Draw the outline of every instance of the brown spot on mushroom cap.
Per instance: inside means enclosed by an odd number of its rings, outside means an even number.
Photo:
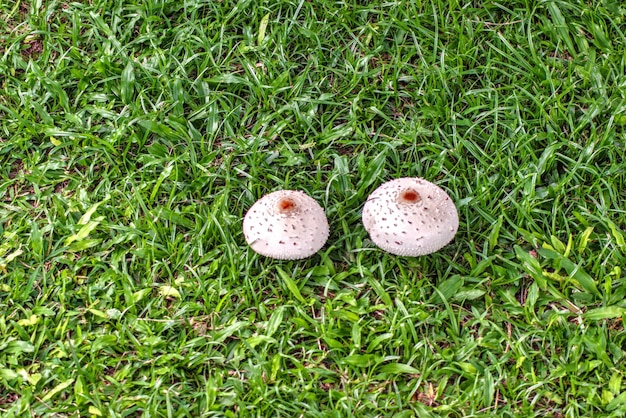
[[[284,197],[277,200],[276,208],[278,213],[284,214],[288,214],[293,211],[297,210],[297,205],[295,201],[291,198],[289,197]]]
[[[439,250],[451,241],[458,229],[458,213],[452,200],[444,190],[432,183],[420,178],[399,178],[385,183],[375,190],[368,198],[363,209],[363,224],[373,242],[382,249],[394,254],[404,256],[416,256],[425,255]],[[401,236],[402,240],[397,239]]]
[[[418,203],[422,199],[418,191],[411,188],[410,188],[400,192],[397,199],[398,203],[409,204],[413,204]]]
[[[243,230],[246,241],[256,253],[269,257],[279,259],[292,260],[305,258],[314,254],[322,248],[329,236],[329,228],[326,216],[323,209],[316,201],[302,191],[280,190],[269,194],[255,202],[245,215],[243,222]]]

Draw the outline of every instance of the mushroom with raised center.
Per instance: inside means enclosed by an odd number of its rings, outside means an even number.
[[[439,250],[451,241],[458,229],[459,221],[456,207],[449,195],[442,189],[434,184],[421,178],[399,178],[385,183],[378,187],[368,198],[364,206],[362,216],[363,224],[373,242],[382,249],[391,253],[402,256],[417,256],[429,254]]]
[[[243,222],[243,229],[245,240],[255,252],[268,257],[286,260],[293,260],[305,258],[314,254],[323,247],[329,235],[329,225],[323,209],[316,201],[302,191],[280,190],[266,195],[254,203],[245,216]]]

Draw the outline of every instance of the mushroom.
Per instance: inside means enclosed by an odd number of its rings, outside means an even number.
[[[405,256],[417,256],[429,254],[442,248],[452,240],[458,228],[459,223],[457,211],[455,205],[447,193],[436,185],[421,178],[399,178],[385,183],[378,187],[368,198],[364,206],[362,216],[363,224],[373,242],[382,249],[396,255]]]
[[[245,240],[256,253],[269,257],[286,260],[293,260],[305,258],[314,254],[323,247],[329,235],[329,226],[323,209],[316,201],[302,191],[280,190],[266,195],[254,203],[245,216],[243,222],[243,229]]]

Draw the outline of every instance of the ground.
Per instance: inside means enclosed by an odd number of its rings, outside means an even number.
[[[0,411],[3,416],[622,416],[626,411],[625,355],[626,235],[625,7],[619,1],[465,2],[436,0],[407,2],[91,0],[60,2],[33,1],[0,2]],[[414,258],[393,256],[374,247],[362,225],[360,212],[368,194],[385,181],[403,176],[423,177],[445,189],[459,208],[460,228],[453,242],[434,255]],[[302,189],[323,205],[332,230],[327,245],[316,255],[303,261],[277,261],[258,256],[245,243],[240,223],[245,212],[262,194],[281,189]]]

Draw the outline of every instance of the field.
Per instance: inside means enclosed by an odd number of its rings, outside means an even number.
[[[0,414],[4,417],[195,417],[204,416],[369,417],[626,416],[626,162],[626,8],[621,1],[448,1],[74,0],[0,1]],[[422,177],[446,189],[459,208],[460,228],[453,242],[434,255],[400,258],[375,248],[360,220],[365,198],[384,181],[403,176]],[[303,189],[324,207],[332,232],[321,252],[302,261],[277,261],[259,256],[246,245],[240,225],[245,212],[262,194],[281,189]]]

